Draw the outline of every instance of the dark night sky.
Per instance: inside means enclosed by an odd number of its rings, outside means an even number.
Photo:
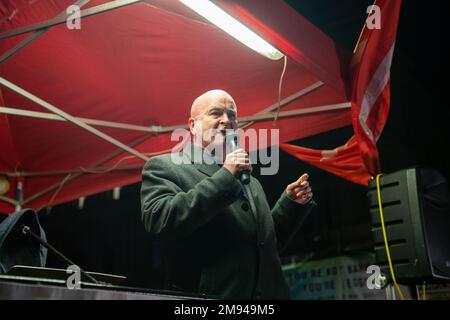
[[[450,55],[445,42],[448,38],[443,1],[420,1],[404,0],[391,73],[391,109],[388,121],[379,142],[379,148],[383,171],[387,173],[414,165],[432,166],[450,177],[450,162],[445,154],[449,146],[449,126],[448,68],[445,64]],[[157,266],[152,258],[153,246],[144,232],[139,220],[139,184],[123,188],[121,200],[113,201],[109,192],[87,198],[85,210],[77,210],[75,202],[54,208],[50,213],[40,212],[40,218],[50,242],[85,269],[127,275],[131,285],[157,287]],[[361,251],[370,250],[371,241],[369,219],[366,202],[366,188],[352,184],[308,165],[282,152],[281,157],[281,170],[276,179],[265,177],[260,178],[272,205],[291,178],[305,171],[310,172],[311,180],[319,207],[299,233],[287,254],[300,254],[313,253],[315,257],[324,257]],[[287,2],[341,45],[352,51],[366,17],[365,10],[372,1],[354,0],[289,0]],[[295,144],[318,149],[333,148],[345,142],[353,134],[351,126],[293,142]],[[49,255],[49,266],[62,266],[56,258]]]

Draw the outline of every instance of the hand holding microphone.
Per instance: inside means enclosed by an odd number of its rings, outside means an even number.
[[[236,134],[229,134],[226,138],[227,143],[229,147],[230,152],[226,155],[225,161],[223,166],[228,170],[235,176],[240,179],[243,184],[248,184],[250,181],[250,174],[252,171],[252,167],[250,161],[249,156],[243,149],[239,147]]]

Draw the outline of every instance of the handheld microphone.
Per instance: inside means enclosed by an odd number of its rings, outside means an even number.
[[[226,142],[229,148],[229,151],[232,152],[240,148],[239,143],[238,135],[234,132],[232,132],[226,134]],[[247,170],[242,170],[239,176],[239,180],[244,184],[248,184],[250,181],[250,172]]]

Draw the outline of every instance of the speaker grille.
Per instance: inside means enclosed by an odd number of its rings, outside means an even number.
[[[433,169],[417,168],[410,168],[380,177],[381,196],[387,237],[393,266],[397,281],[406,284],[417,283],[421,281],[433,282],[433,280],[448,278],[450,270],[450,213],[449,206],[442,200],[446,198],[448,203],[448,187],[446,196],[441,194],[438,201],[430,201],[430,197],[436,200],[436,196],[431,196],[430,190],[446,188],[445,179]],[[376,181],[371,181],[369,185],[368,198],[371,221],[371,227],[377,264],[378,264],[389,279],[390,275],[381,224],[376,185]],[[430,177],[437,174],[442,178],[438,179]],[[439,211],[431,209],[432,207],[441,209]],[[443,187],[442,180],[445,184]]]

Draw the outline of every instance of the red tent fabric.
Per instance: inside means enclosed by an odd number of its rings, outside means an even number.
[[[186,124],[191,104],[195,97],[210,89],[220,88],[230,92],[236,101],[240,117],[258,114],[277,102],[279,80],[283,65],[283,60],[272,61],[252,51],[175,0],[153,1],[148,0],[81,19],[81,30],[69,30],[65,24],[56,25],[12,57],[0,64],[0,76],[74,117],[145,126],[174,127]],[[21,193],[17,191],[18,181],[22,180],[22,200],[19,204],[36,210],[139,181],[144,161],[72,123],[11,114],[11,109],[50,113],[41,106],[1,85],[0,90],[0,174],[10,182],[10,192],[0,196],[0,212],[13,212]],[[282,107],[282,111],[343,103],[348,101],[346,94],[346,76],[340,73],[350,56],[340,50],[332,40],[281,0],[260,1],[217,1],[219,5],[260,34],[289,57],[280,98],[288,97],[313,85],[317,88]],[[52,18],[65,11],[76,0],[40,1],[8,1],[0,2],[0,36],[5,32]],[[297,139],[351,124],[350,108],[338,110],[277,119],[276,127],[280,129],[280,142]],[[155,133],[93,125],[97,129],[146,156],[169,152],[177,142],[170,139],[170,133]],[[1,56],[31,34],[28,33],[0,40]],[[273,128],[273,119],[255,122],[249,128]],[[81,9],[96,7],[108,1],[91,1]]]

